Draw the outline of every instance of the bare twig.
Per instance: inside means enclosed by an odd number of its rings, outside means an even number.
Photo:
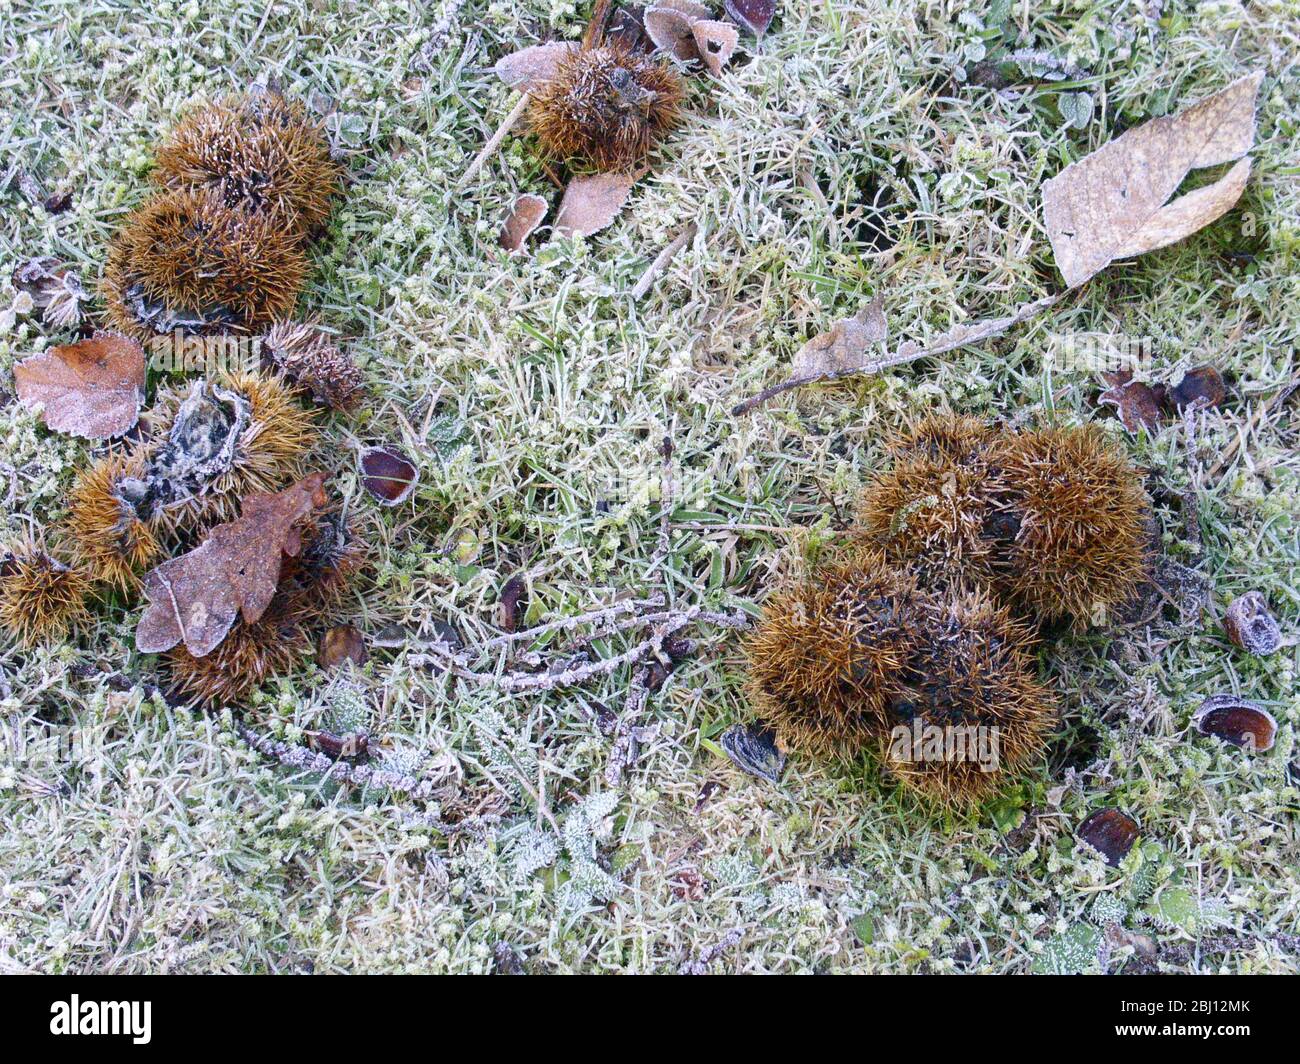
[[[680,250],[693,240],[698,231],[698,225],[692,222],[660,252],[638,280],[631,292],[632,300],[639,300],[645,296],[657,277]]]
[[[776,396],[810,383],[829,382],[853,376],[876,374],[887,369],[943,353],[997,336],[1054,305],[1062,297],[1054,295],[1018,306],[1009,316],[985,320],[971,325],[962,324],[947,331],[928,347],[922,347],[914,341],[905,342],[890,354],[854,367],[790,378],[755,395],[733,407],[731,412],[733,416],[743,415],[763,405]]]
[[[664,641],[676,632],[697,621],[735,628],[746,628],[749,622],[743,611],[721,613],[696,605],[682,611],[673,613],[658,625],[650,636],[621,654],[551,672],[536,673],[508,672],[501,675],[476,671],[465,666],[465,656],[440,642],[429,644],[428,649],[433,653],[412,655],[407,659],[413,664],[426,664],[449,669],[456,677],[487,686],[493,686],[511,693],[543,692],[582,683],[611,674],[626,665],[635,664],[661,651]]]
[[[464,188],[492,156],[513,127],[525,113],[530,99],[529,93],[524,92],[515,106],[486,143],[457,184],[457,188]]]

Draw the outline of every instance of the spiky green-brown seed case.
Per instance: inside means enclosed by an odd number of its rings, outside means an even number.
[[[79,474],[70,492],[67,525],[68,537],[90,576],[97,581],[128,592],[138,585],[140,573],[160,558],[161,550],[156,535],[140,510],[146,488],[144,458],[140,453],[110,454]]]
[[[1079,428],[1055,428],[1021,434],[1006,445],[1002,462],[1007,494],[999,516],[1007,531],[1005,592],[1020,608],[1045,619],[1068,619],[1078,627],[1099,620],[1105,611],[1130,599],[1145,577],[1150,546],[1150,502],[1137,469],[1097,428],[1091,426]]]
[[[982,800],[1041,759],[1046,738],[1056,721],[1055,707],[1036,677],[1034,639],[1030,627],[1013,617],[1007,608],[995,605],[984,591],[932,595],[913,612],[910,651],[900,669],[890,678],[885,724],[877,733],[879,757],[907,787],[942,805],[968,805]]]
[[[214,381],[196,381],[185,391],[162,396],[159,438],[149,457],[147,476],[153,517],[167,530],[199,528],[213,521],[231,519],[238,511],[240,501],[250,493],[278,490],[301,473],[301,461],[318,439],[314,411],[299,404],[291,386],[279,375],[257,372],[220,374]]]
[[[181,643],[167,654],[175,694],[219,705],[238,704],[271,677],[289,672],[303,662],[311,651],[311,643],[304,629],[309,617],[304,601],[294,588],[280,588],[262,617],[250,624],[238,619],[221,643],[207,655],[195,658]]]
[[[35,547],[23,546],[11,552],[0,550],[0,626],[20,645],[31,646],[64,638],[74,629],[83,626],[90,617],[84,601],[90,587],[90,581],[80,569],[68,565]]]
[[[877,475],[865,486],[859,502],[857,535],[865,545],[881,550],[889,560],[912,571],[923,588],[967,589],[991,585],[999,562],[999,536],[995,521],[1005,486],[1000,465],[1005,434],[973,418],[948,415],[926,418],[892,445],[893,466]]]
[[[104,290],[111,326],[144,342],[177,331],[193,335],[254,332],[291,313],[307,273],[307,263],[296,235],[275,217],[230,208],[212,191],[178,190],[157,195],[129,217],[111,247],[105,269]]]
[[[816,754],[856,754],[866,747],[882,725],[888,678],[899,670],[910,652],[909,617],[914,590],[911,578],[886,564],[878,554],[863,551],[852,558],[823,567],[804,580],[779,589],[765,602],[762,619],[747,641],[749,695],[760,717],[774,727],[784,745]]]
[[[528,114],[529,126],[547,155],[603,171],[624,172],[637,168],[680,119],[683,89],[680,76],[662,60],[618,46],[606,46],[574,51],[561,60],[556,74],[533,91]]]
[[[226,207],[266,216],[304,238],[316,233],[325,222],[342,183],[343,169],[332,157],[322,124],[310,118],[301,103],[272,90],[258,90],[202,106],[187,116],[157,149],[153,180],[166,191],[212,191]]]

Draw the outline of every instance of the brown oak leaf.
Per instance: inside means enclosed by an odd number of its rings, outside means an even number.
[[[1058,268],[1070,289],[1080,285],[1114,260],[1133,257],[1175,243],[1220,217],[1236,203],[1243,191],[1251,168],[1245,156],[1254,143],[1256,97],[1263,75],[1257,72],[1237,80],[1223,90],[1174,115],[1155,119],[1129,130],[1044,183],[1042,197],[1045,224]],[[1234,161],[1239,160],[1221,179],[1168,202],[1190,171]]]
[[[278,493],[252,495],[244,499],[240,518],[213,528],[198,548],[154,568],[144,577],[144,589],[149,602],[136,628],[136,648],[144,653],[161,653],[182,642],[193,657],[203,657],[221,643],[240,614],[248,625],[258,620],[269,606],[278,586],[283,555],[296,556],[302,546],[297,524],[315,508],[325,504],[324,473],[317,473]]]
[[[14,365],[17,397],[26,405],[44,404],[43,421],[49,428],[90,439],[103,439],[122,435],[136,425],[143,396],[145,377],[144,349],[135,341],[115,333],[99,332],[91,339],[68,345],[55,346]]]

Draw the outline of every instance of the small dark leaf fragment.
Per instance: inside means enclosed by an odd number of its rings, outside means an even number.
[[[1105,807],[1089,815],[1079,826],[1076,832],[1078,838],[1102,854],[1108,865],[1117,866],[1132,848],[1139,834],[1138,824],[1130,817],[1113,807]]]
[[[1226,387],[1223,379],[1218,370],[1210,366],[1203,366],[1189,370],[1178,384],[1169,389],[1168,399],[1179,412],[1194,405],[1198,408],[1218,407],[1226,397]]]
[[[775,0],[724,0],[724,7],[727,15],[744,29],[757,38],[761,38],[767,30],[773,20],[776,5]]]
[[[1277,730],[1276,720],[1259,705],[1231,694],[1220,694],[1206,699],[1191,719],[1200,734],[1215,737],[1232,745],[1244,748],[1251,752],[1265,752],[1273,746]]]
[[[776,731],[762,726],[737,724],[728,729],[721,739],[721,745],[728,758],[745,772],[773,783],[778,782],[786,761],[786,755],[776,747]]]
[[[408,498],[414,489],[418,479],[418,470],[408,458],[395,448],[388,446],[378,446],[363,451],[360,458],[363,486],[382,505],[389,507],[397,506]]]

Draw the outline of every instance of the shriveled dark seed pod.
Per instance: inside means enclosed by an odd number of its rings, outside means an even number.
[[[1257,656],[1266,656],[1275,652],[1281,645],[1281,634],[1277,623],[1270,611],[1265,597],[1259,591],[1252,591],[1234,600],[1227,609],[1224,620],[1224,628],[1230,640],[1237,646]]]

